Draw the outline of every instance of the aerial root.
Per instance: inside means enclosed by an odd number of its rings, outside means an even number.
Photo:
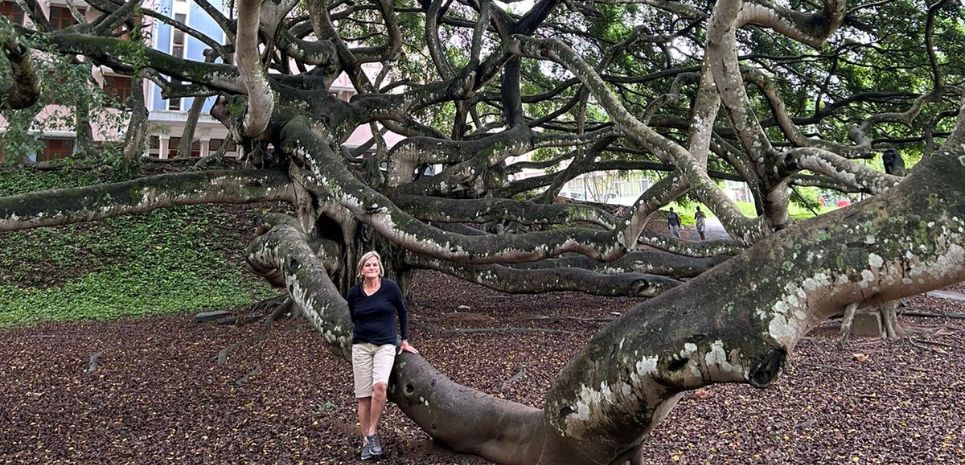
[[[840,336],[838,342],[838,348],[843,350],[846,346],[849,335],[850,335],[854,318],[858,304],[856,303],[851,303],[846,308],[841,325]]]

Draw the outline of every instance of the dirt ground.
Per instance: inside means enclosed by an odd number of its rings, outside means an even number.
[[[317,334],[303,321],[291,318],[278,323],[266,339],[238,352],[220,366],[213,360],[221,349],[261,330],[258,324],[239,327],[194,323],[191,315],[49,325],[0,332],[0,464],[153,464],[157,463],[316,464],[357,463],[358,445],[349,365],[330,355]],[[831,326],[804,339],[789,360],[788,371],[776,385],[762,391],[743,385],[718,385],[688,394],[646,443],[653,464],[965,464],[965,319],[902,317],[903,322],[926,330],[925,335],[898,341],[855,339],[845,351],[836,350]],[[569,293],[522,296],[505,295],[434,273],[423,273],[417,279],[411,325],[412,341],[438,369],[456,381],[501,397],[537,406],[558,370],[602,324],[634,306],[634,299],[590,297]],[[384,464],[482,464],[481,459],[454,453],[437,446],[391,404],[383,421]],[[935,313],[965,313],[965,302],[920,296],[907,300],[908,308]],[[520,332],[490,331],[494,328],[528,328]],[[965,292],[961,283],[951,291]]]

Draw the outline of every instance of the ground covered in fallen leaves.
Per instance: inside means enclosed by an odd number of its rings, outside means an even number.
[[[359,462],[350,366],[328,353],[319,336],[303,320],[287,319],[276,323],[268,338],[234,353],[223,365],[214,361],[220,349],[263,330],[258,323],[240,327],[193,323],[192,314],[86,323],[60,323],[0,331],[0,464],[152,464],[156,463],[327,464]],[[936,317],[904,317],[900,320],[923,331],[913,338],[896,341],[854,339],[844,351],[837,350],[830,325],[803,340],[789,360],[788,371],[776,385],[762,391],[743,385],[719,385],[689,393],[646,443],[651,464],[965,464],[965,320]],[[505,295],[434,273],[418,274],[412,311],[412,342],[435,367],[456,381],[502,397],[538,406],[554,375],[597,329],[634,305],[634,299],[589,297],[565,292],[526,297]],[[434,443],[391,404],[383,421],[384,464],[482,464],[479,458],[452,453]],[[965,302],[920,296],[907,300],[908,308],[929,313],[965,313]],[[965,284],[949,289],[965,293]]]

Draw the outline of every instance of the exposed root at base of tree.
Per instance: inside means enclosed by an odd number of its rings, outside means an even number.
[[[851,332],[854,318],[857,308],[857,303],[852,303],[847,306],[841,323],[840,336],[838,342],[838,348],[843,350],[846,345],[849,336]]]
[[[865,309],[864,313],[878,313],[880,320],[882,338],[890,340],[899,339],[907,335],[908,330],[897,321],[898,314],[897,309],[900,304],[898,300],[883,303],[876,307],[872,307]],[[852,327],[855,316],[858,312],[858,303],[851,303],[846,307],[842,320],[838,342],[838,348],[842,350],[846,347],[848,339],[852,330]]]

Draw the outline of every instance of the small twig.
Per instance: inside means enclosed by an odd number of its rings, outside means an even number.
[[[957,334],[962,330],[959,328],[955,328],[950,326],[948,324],[936,327],[935,331],[930,336],[940,336],[953,335]]]
[[[243,346],[252,345],[265,339],[268,337],[269,331],[265,330],[239,341],[231,344],[222,349],[216,357],[216,364],[224,364],[229,356],[238,349]]]
[[[526,333],[533,332],[555,334],[576,334],[576,332],[571,331],[537,328],[520,328],[512,327],[510,328],[476,328],[454,329],[448,329],[446,332],[464,334],[487,333]]]
[[[952,319],[965,319],[965,314],[961,313],[943,313],[929,312],[920,310],[912,309],[905,309],[907,310],[900,311],[898,315],[904,316],[927,317],[947,318]]]
[[[539,320],[544,321],[549,320],[551,321],[568,320],[583,322],[590,322],[594,323],[603,322],[610,322],[614,320],[613,318],[583,318],[579,317],[557,316],[535,316],[523,319],[527,321]]]
[[[261,370],[260,365],[256,365],[256,367],[234,382],[235,386],[241,386],[249,382],[256,376],[261,374]]]
[[[944,355],[949,355],[946,351],[936,348],[928,347],[924,345],[920,344],[913,338],[908,338],[910,344],[914,347],[925,350]]]
[[[269,336],[271,330],[274,322],[277,318],[291,310],[294,301],[289,299],[273,311],[273,312],[265,321],[265,328],[257,334],[248,337],[240,341],[231,344],[220,351],[216,357],[217,364],[223,364],[232,353],[242,346],[252,345],[265,339]]]
[[[503,390],[509,385],[513,383],[519,379],[524,375],[526,371],[525,367],[521,366],[517,372],[502,384],[500,389]]]
[[[103,352],[98,352],[92,355],[91,355],[89,359],[88,364],[85,370],[85,374],[90,374],[94,372],[98,367],[98,361]]]
[[[920,343],[938,346],[956,349],[962,349],[962,346],[945,343],[937,341],[930,340],[924,339],[908,338]]]
[[[877,372],[873,372],[848,368],[831,366],[830,365],[816,364],[805,362],[799,362],[798,365],[806,366],[844,372],[863,374],[874,374],[897,379],[912,379],[912,378],[905,376]]]

